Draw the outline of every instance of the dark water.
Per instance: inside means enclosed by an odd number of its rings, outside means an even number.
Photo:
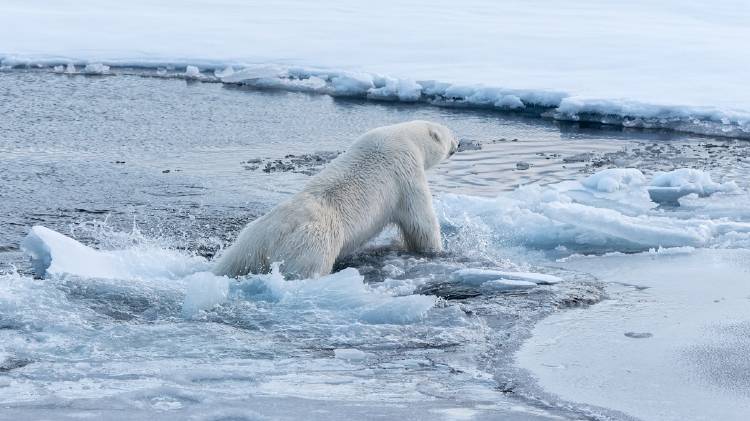
[[[711,169],[722,175],[731,175],[734,161],[747,159],[748,150],[744,142],[597,126],[582,126],[485,111],[367,102],[298,93],[241,89],[217,84],[133,76],[73,76],[13,71],[0,74],[0,264],[16,266],[26,275],[29,266],[17,247],[32,225],[43,225],[103,249],[126,245],[130,237],[157,239],[186,252],[209,256],[233,238],[239,228],[303,186],[308,177],[369,128],[414,119],[433,120],[450,126],[461,139],[480,145],[439,166],[429,177],[433,192],[491,196],[531,182],[546,184],[576,178],[603,166],[635,166],[646,172],[688,166]],[[191,414],[207,419],[305,418],[338,419],[368,416],[460,419],[468,414],[479,419],[514,418],[620,418],[622,414],[560,402],[538,390],[526,373],[512,367],[511,355],[536,321],[556,309],[590,304],[602,298],[602,288],[585,274],[565,274],[573,282],[509,294],[491,294],[429,282],[419,291],[448,298],[428,321],[409,327],[358,326],[350,333],[346,313],[335,313],[330,324],[306,309],[242,303],[223,307],[194,322],[179,319],[181,292],[146,284],[133,286],[99,280],[59,279],[42,284],[22,275],[16,283],[45,289],[38,306],[64,302],[61,326],[0,318],[10,339],[36,341],[48,331],[62,333],[40,346],[10,345],[1,349],[0,384],[27,391],[27,398],[0,395],[7,409],[0,418],[53,416],[57,408],[74,408],[66,416],[97,415],[109,418],[141,418],[155,410],[158,418],[181,418]],[[538,262],[533,252],[510,264],[513,254],[469,255],[472,239],[469,232],[451,256],[430,260],[389,250],[367,251],[339,265],[356,267],[368,282],[382,282],[398,265],[401,279],[437,279],[451,270],[470,265],[527,268]],[[333,348],[367,349],[377,360],[342,369],[329,366]],[[309,379],[326,378],[326,385],[353,383],[351,391],[328,390]],[[300,397],[288,397],[283,392],[298,386],[306,392]],[[419,399],[399,400],[399,390],[418,393]],[[87,349],[65,343],[80,333]],[[186,366],[213,375],[194,374],[184,382]],[[36,313],[36,301],[31,300],[27,312]],[[91,392],[83,386],[86,380],[96,383]],[[374,397],[361,397],[361,390],[370,390]],[[53,321],[56,310],[44,307]]]

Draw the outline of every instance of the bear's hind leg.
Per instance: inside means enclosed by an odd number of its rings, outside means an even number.
[[[304,226],[299,228],[286,239],[285,243],[280,245],[283,252],[277,255],[277,260],[282,261],[281,269],[283,274],[289,279],[300,279],[313,278],[330,274],[341,247],[336,240],[331,228],[321,227],[315,222],[311,222]]]
[[[265,255],[266,246],[264,240],[265,236],[262,230],[262,224],[257,224],[257,220],[252,222],[240,232],[234,243],[215,259],[212,271],[215,275],[234,277],[241,276],[251,273],[263,273],[268,272],[270,268]]]

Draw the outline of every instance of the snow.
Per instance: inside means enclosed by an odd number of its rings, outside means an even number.
[[[0,25],[5,31],[0,43],[0,60],[3,66],[88,64],[173,68],[184,77],[196,76],[186,66],[221,72],[213,76],[231,83],[361,97],[378,100],[423,101],[446,106],[474,106],[542,113],[548,117],[567,120],[590,120],[631,127],[652,127],[728,136],[750,137],[750,96],[745,79],[750,60],[744,40],[750,38],[750,7],[746,2],[731,0],[712,2],[667,0],[656,3],[643,0],[631,2],[580,0],[563,4],[549,0],[530,3],[518,1],[488,3],[477,0],[465,2],[379,2],[377,8],[356,4],[340,5],[329,0],[313,3],[292,0],[270,5],[260,2],[223,1],[220,6],[206,0],[153,2],[137,0],[122,5],[86,0],[71,5],[41,0],[7,0],[0,5]],[[264,67],[278,69],[274,74],[242,76],[220,71],[230,66],[240,75],[245,68]]]
[[[110,74],[110,66],[100,63],[87,63],[84,67],[80,74],[89,75],[106,75]],[[52,71],[59,74],[65,73],[70,75],[79,73],[74,64],[69,61],[65,66],[61,65],[57,65],[53,66]]]
[[[748,364],[747,351],[750,347],[750,309],[748,302],[750,287],[747,276],[750,253],[747,249],[725,250],[700,249],[689,253],[646,253],[635,255],[614,255],[595,258],[572,258],[564,263],[563,268],[591,273],[607,283],[608,299],[589,308],[569,310],[552,315],[538,324],[531,339],[523,345],[517,356],[518,365],[531,371],[544,389],[566,400],[611,408],[641,419],[678,420],[744,420],[750,412]]]

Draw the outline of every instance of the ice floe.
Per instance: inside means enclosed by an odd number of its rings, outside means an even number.
[[[565,250],[569,252],[645,251],[652,248],[689,246],[694,247],[743,247],[750,237],[750,224],[747,212],[741,209],[749,202],[747,193],[739,190],[733,182],[713,183],[708,173],[695,170],[680,170],[656,175],[652,183],[665,184],[666,180],[679,186],[680,197],[693,193],[700,194],[699,201],[691,201],[689,208],[666,210],[659,207],[650,194],[654,188],[640,171],[635,169],[607,169],[579,181],[564,182],[547,186],[529,185],[493,198],[482,198],[447,194],[441,197],[437,205],[443,223],[449,226],[474,225],[490,233],[494,242],[504,245],[517,245],[548,250]]]
[[[491,281],[496,282],[509,282],[508,285],[525,286],[530,286],[554,284],[562,281],[562,279],[556,276],[538,273],[516,272],[503,271],[488,269],[477,269],[472,268],[468,269],[461,269],[451,274],[451,278],[457,281],[469,284],[481,285]]]
[[[121,250],[97,250],[59,233],[42,226],[34,226],[21,244],[21,248],[31,259],[36,276],[62,275],[66,274],[92,278],[133,279],[178,279],[202,270],[207,270],[209,264],[204,258],[193,256],[187,256],[174,250],[157,247],[137,247]]]
[[[694,169],[684,168],[673,171],[658,173],[652,180],[648,190],[649,195],[654,202],[666,204],[675,204],[679,205],[679,198],[692,194],[696,194],[701,197],[706,197],[718,192],[729,192],[736,191],[738,188],[735,182],[718,183],[713,181],[709,173]]]

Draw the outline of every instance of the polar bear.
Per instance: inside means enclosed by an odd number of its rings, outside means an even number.
[[[213,270],[215,274],[235,277],[249,273],[264,273],[269,271],[272,262],[282,262],[281,271],[285,276],[305,278],[328,275],[337,259],[351,253],[379,233],[386,225],[394,224],[398,226],[407,249],[414,252],[440,252],[442,247],[439,225],[432,207],[432,200],[425,172],[456,152],[458,143],[451,131],[443,125],[425,121],[413,121],[377,128],[364,134],[351,147],[310,180],[304,189],[245,227],[236,240],[218,259]]]

